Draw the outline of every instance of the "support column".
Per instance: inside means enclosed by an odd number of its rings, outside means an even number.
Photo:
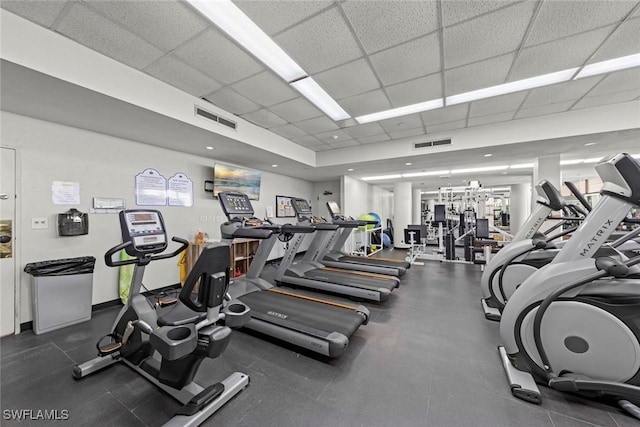
[[[517,233],[521,225],[525,222],[531,211],[531,184],[512,184],[510,187],[510,232],[513,236]]]
[[[533,176],[533,185],[537,185],[542,180],[546,180],[553,184],[560,192],[562,186],[560,166],[560,155],[550,155],[538,157],[534,163]],[[540,227],[540,231],[544,232],[554,225],[555,221],[547,221]],[[537,199],[537,195],[533,194],[531,196],[531,206],[535,206],[535,200]]]
[[[412,219],[412,184],[409,182],[399,182],[394,185],[394,247],[396,248],[405,249],[410,247],[410,245],[404,242],[404,229],[406,229]]]
[[[427,201],[427,208],[429,212],[428,216],[427,217],[427,221],[433,221],[435,206],[435,201],[434,199],[430,199],[428,200]]]
[[[413,189],[412,202],[412,213],[413,211],[412,220],[412,224],[418,224],[416,225],[422,224],[422,219],[421,196],[421,189]]]

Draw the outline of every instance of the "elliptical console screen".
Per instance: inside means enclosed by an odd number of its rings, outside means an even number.
[[[293,205],[294,209],[298,215],[310,215],[312,212],[311,206],[309,204],[307,200],[296,198],[297,199],[293,199]]]
[[[163,220],[159,211],[151,210],[130,210],[128,211],[122,211],[120,215],[123,241],[131,241],[133,244],[133,249],[138,253],[144,253],[160,251],[166,247],[167,241]],[[126,251],[131,255],[135,255],[128,250]]]
[[[250,201],[247,195],[240,193],[219,192],[218,196],[226,215],[230,218],[234,216],[253,216],[254,211]]]

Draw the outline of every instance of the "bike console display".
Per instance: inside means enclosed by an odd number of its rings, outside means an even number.
[[[125,210],[120,212],[120,222],[123,242],[132,242],[125,249],[130,256],[139,257],[149,254],[155,254],[164,251],[167,247],[167,238],[164,223],[160,212],[155,210]]]
[[[311,216],[312,212],[312,209],[307,200],[299,198],[294,198],[292,201],[292,206],[294,209],[298,217],[303,216]]]

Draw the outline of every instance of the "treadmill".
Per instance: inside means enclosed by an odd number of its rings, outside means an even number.
[[[338,231],[333,233],[328,239],[323,249],[318,256],[317,261],[328,266],[346,269],[371,272],[399,276],[404,275],[411,264],[405,260],[401,260],[385,258],[371,258],[359,256],[353,256],[346,253],[341,250],[353,230],[357,227],[366,225],[369,222],[357,220],[350,220],[346,218],[341,214],[339,206],[336,202],[327,202],[327,206],[332,218],[332,223],[340,227]]]
[[[321,263],[311,260],[306,256],[301,259],[295,260],[298,250],[306,234],[297,232],[291,240],[276,272],[275,278],[278,283],[282,283],[349,296],[350,297],[376,301],[383,301],[387,300],[392,291],[399,286],[399,279],[393,276],[328,267]],[[294,198],[291,203],[298,212],[312,212],[307,200]],[[335,225],[327,224],[311,224],[307,223],[303,225],[318,228],[330,226],[335,230]]]
[[[219,192],[218,197],[228,221],[221,225],[221,232],[223,240],[232,240],[237,237],[260,239],[262,240],[245,276],[232,279],[228,292],[231,299],[238,299],[251,308],[251,319],[244,327],[329,357],[341,356],[349,343],[349,339],[361,325],[367,324],[369,317],[369,310],[362,305],[354,306],[330,301],[277,289],[269,282],[259,277],[267,261],[269,255],[279,235],[283,233],[306,233],[313,232],[313,228],[291,225],[279,225],[257,219],[248,196],[242,193],[230,192]]]

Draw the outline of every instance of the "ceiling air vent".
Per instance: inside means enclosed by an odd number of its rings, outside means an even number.
[[[195,113],[196,115],[218,123],[221,125],[231,128],[235,130],[237,127],[237,123],[217,115],[201,108],[195,105]]]
[[[448,145],[452,144],[452,143],[451,139],[444,139],[446,140],[431,141],[416,143],[414,143],[414,149],[420,149],[444,145]]]

